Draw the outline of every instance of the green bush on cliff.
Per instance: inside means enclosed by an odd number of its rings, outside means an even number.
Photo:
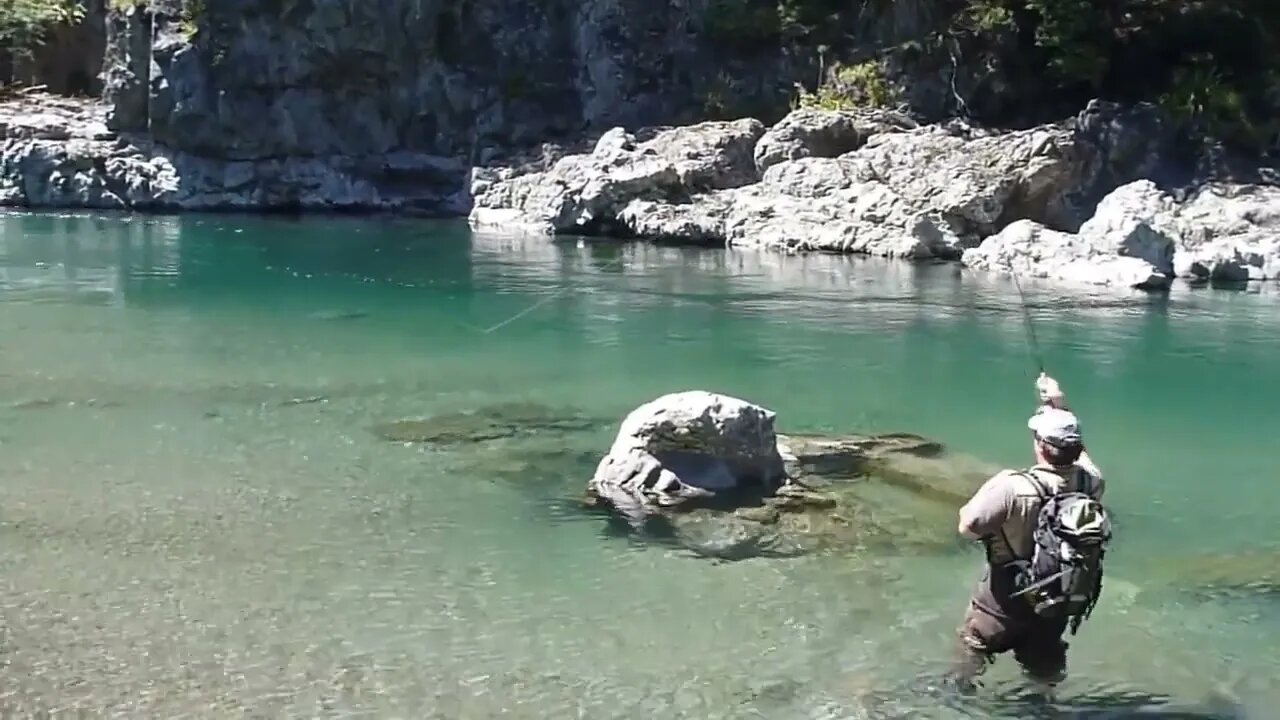
[[[872,59],[859,63],[837,67],[813,93],[802,90],[796,103],[798,107],[832,110],[848,110],[864,107],[887,107],[897,100],[889,87],[880,64]]]
[[[952,26],[980,37],[985,33],[1010,30],[1035,50],[1018,59],[1042,71],[1043,78],[1056,86],[1060,96],[1079,102],[1095,96],[1125,101],[1156,100],[1177,119],[1217,137],[1258,150],[1276,131],[1272,119],[1280,108],[1280,98],[1273,93],[1273,78],[1280,67],[1280,3],[1270,0],[981,0],[969,0],[955,17],[969,20]]]
[[[61,24],[76,24],[83,18],[84,7],[75,0],[0,0],[0,49],[15,54],[26,54],[43,43],[49,30]]]
[[[199,20],[206,12],[205,0],[181,0],[177,19],[179,31],[188,42],[192,41],[198,32],[199,28]],[[107,0],[108,7],[117,11],[125,11],[135,8],[148,8],[157,9],[150,0]]]

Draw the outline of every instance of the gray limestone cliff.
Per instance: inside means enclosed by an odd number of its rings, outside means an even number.
[[[59,134],[85,141],[59,147],[7,135],[4,157],[11,177],[0,180],[0,192],[10,204],[200,208],[241,207],[398,209],[455,214],[466,210],[467,197],[457,196],[470,166],[548,142],[568,143],[612,128],[698,120],[708,88],[706,45],[695,40],[706,2],[618,0],[525,2],[516,0],[395,0],[370,4],[334,0],[165,0],[135,7],[112,2],[101,21],[105,38],[100,105],[87,103]],[[11,176],[17,167],[54,176],[63,189],[50,195],[29,192]],[[135,176],[77,179],[77,173],[105,173],[107,165],[136,167]],[[150,178],[147,192],[131,192],[139,173]],[[103,121],[111,135],[96,131]]]

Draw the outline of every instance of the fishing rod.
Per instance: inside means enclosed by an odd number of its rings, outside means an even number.
[[[1029,309],[1016,272],[1010,272],[1019,296],[1021,309],[1028,335],[1029,350],[1040,374],[1043,375],[1045,371],[1043,359]]]

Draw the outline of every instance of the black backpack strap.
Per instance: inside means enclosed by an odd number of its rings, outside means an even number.
[[[1050,488],[1046,488],[1034,471],[1034,469],[1026,469],[1019,472],[1029,480],[1035,490],[1037,496],[1042,502],[1047,500],[1054,494]]]

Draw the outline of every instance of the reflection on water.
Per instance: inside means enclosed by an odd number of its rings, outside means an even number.
[[[172,717],[272,716],[825,718],[1035,717],[1009,659],[992,670],[984,697],[962,705],[932,689],[979,561],[977,553],[871,552],[716,564],[617,535],[573,503],[625,411],[663,392],[698,387],[742,395],[776,408],[785,431],[918,431],[993,463],[1024,463],[1032,368],[1020,306],[1009,282],[947,265],[472,236],[456,225],[398,220],[0,215],[0,501],[2,646],[10,680],[0,710],[25,717],[38,710]],[[1108,499],[1120,529],[1103,604],[1072,644],[1071,676],[1051,717],[1230,717],[1214,694],[1226,694],[1257,718],[1280,702],[1276,599],[1265,593],[1207,596],[1188,572],[1222,553],[1240,562],[1212,564],[1227,584],[1246,586],[1273,541],[1279,486],[1268,454],[1280,384],[1280,303],[1274,294],[1181,290],[1165,298],[1070,292],[1025,284],[1048,367],[1061,378],[1110,481]],[[398,425],[493,407],[567,408],[588,421],[486,427]],[[409,428],[430,442],[392,442],[373,428]]]

